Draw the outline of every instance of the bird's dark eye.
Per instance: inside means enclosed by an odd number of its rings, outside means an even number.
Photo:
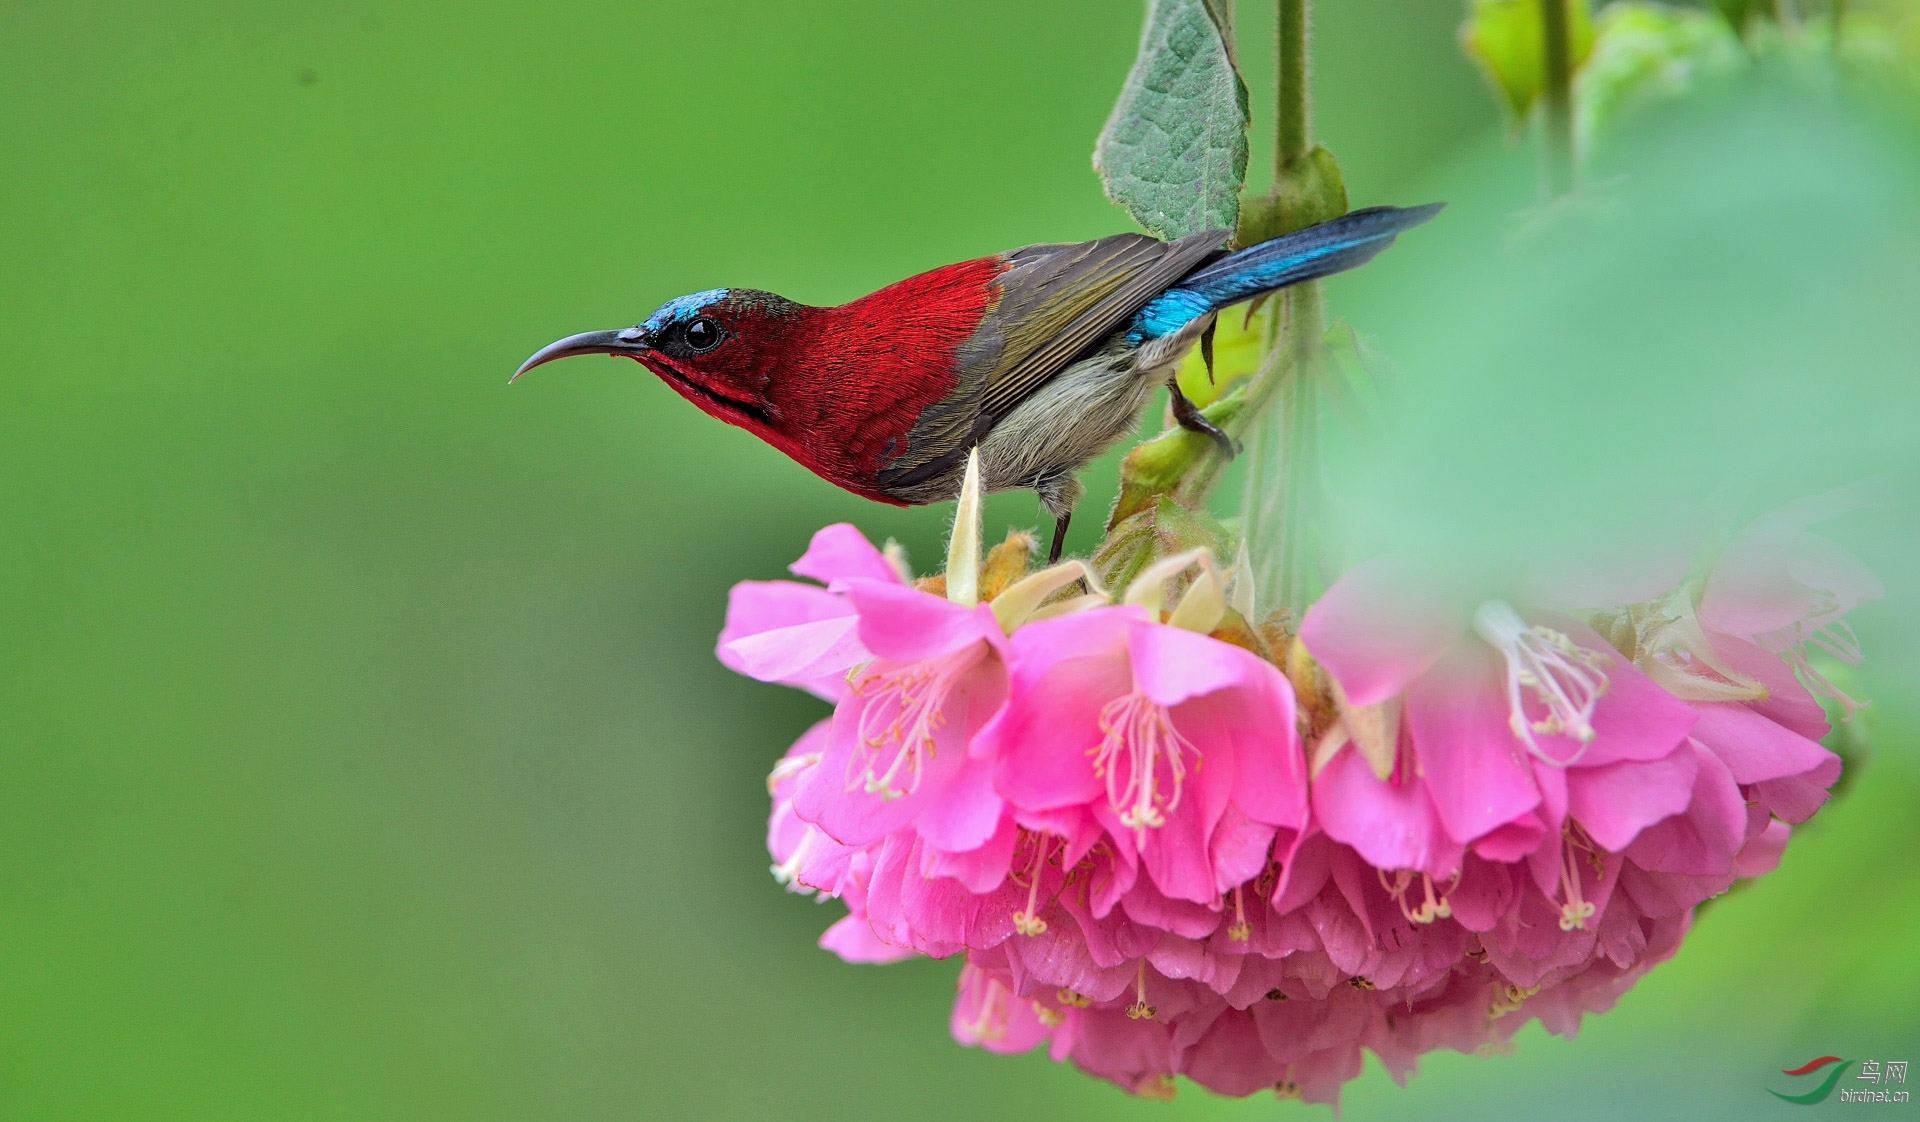
[[[691,349],[702,352],[710,350],[721,341],[721,332],[718,326],[710,319],[701,316],[688,323],[685,329],[685,337],[688,345]]]

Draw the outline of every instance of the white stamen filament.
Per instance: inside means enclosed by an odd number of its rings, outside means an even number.
[[[1101,743],[1093,750],[1095,776],[1105,778],[1108,799],[1123,825],[1136,831],[1137,840],[1144,842],[1145,830],[1165,825],[1167,815],[1177,809],[1188,770],[1189,755],[1196,771],[1200,761],[1199,751],[1173,725],[1167,709],[1136,692],[1107,702],[1100,711]]]
[[[1154,1019],[1157,1009],[1147,1002],[1145,990],[1146,984],[1146,961],[1143,957],[1139,962],[1136,980],[1136,1002],[1125,1010],[1127,1016],[1132,1019]]]
[[[1562,931],[1584,930],[1597,911],[1595,905],[1583,898],[1580,873],[1575,852],[1575,842],[1570,833],[1562,837],[1561,885],[1565,901],[1562,906],[1559,926]]]
[[[867,674],[856,681],[850,676],[850,688],[864,699],[856,731],[856,743],[848,761],[846,790],[850,792],[860,787],[889,801],[917,790],[926,764],[935,756],[935,732],[947,723],[942,709],[956,683],[972,667],[972,660],[944,657]]]
[[[1034,854],[1029,872],[1029,891],[1025,911],[1015,911],[1012,918],[1017,934],[1030,937],[1045,934],[1048,929],[1048,923],[1037,915],[1038,893],[1050,844],[1045,834],[1034,834],[1033,839]]]
[[[773,793],[779,784],[798,775],[819,762],[822,757],[820,753],[805,753],[784,757],[773,767],[767,778],[767,783],[769,794]]]
[[[1396,870],[1390,883],[1386,871],[1376,869],[1376,875],[1383,888],[1396,903],[1404,916],[1409,922],[1422,925],[1431,924],[1437,919],[1450,918],[1451,910],[1447,897],[1458,885],[1458,874],[1444,892],[1436,893],[1431,877],[1424,873],[1420,874],[1425,899],[1417,906],[1409,907],[1406,897],[1414,875],[1412,870]]]
[[[1552,766],[1566,767],[1578,762],[1595,736],[1591,720],[1597,703],[1608,687],[1607,660],[1601,653],[1579,646],[1561,632],[1542,626],[1529,626],[1509,604],[1492,599],[1480,605],[1473,614],[1473,630],[1503,655],[1511,729],[1533,755]],[[1567,759],[1551,757],[1535,739],[1536,734],[1569,736],[1583,746]],[[1548,713],[1540,721],[1531,721],[1525,709],[1528,692]]]
[[[1860,665],[1863,655],[1859,639],[1849,624],[1838,617],[1838,609],[1835,605],[1818,611],[1808,619],[1757,637],[1762,646],[1779,654],[1795,671],[1796,675],[1811,692],[1841,704],[1848,720],[1868,704],[1851,697],[1815,668],[1807,657],[1807,648],[1812,647],[1824,652],[1847,666],[1856,667]],[[1829,593],[1824,599],[1832,601]]]

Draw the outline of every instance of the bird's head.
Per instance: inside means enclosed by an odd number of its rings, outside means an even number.
[[[714,289],[672,299],[634,327],[575,334],[546,346],[527,360],[514,375],[514,379],[545,363],[575,355],[606,354],[631,358],[646,366],[684,397],[714,417],[766,435],[779,424],[779,410],[772,393],[776,369],[800,312],[811,310],[775,295],[750,289]]]

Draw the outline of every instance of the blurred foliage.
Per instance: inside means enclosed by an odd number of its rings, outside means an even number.
[[[1545,36],[1542,0],[1471,0],[1468,19],[1460,30],[1461,45],[1475,61],[1514,119],[1525,118],[1544,92],[1546,76],[1542,45]],[[1587,0],[1566,0],[1568,10],[1571,59],[1576,71],[1588,57],[1596,38]]]

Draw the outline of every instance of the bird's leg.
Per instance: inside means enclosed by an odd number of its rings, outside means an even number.
[[[1169,376],[1167,386],[1170,393],[1173,412],[1176,422],[1182,427],[1205,435],[1212,439],[1228,459],[1234,459],[1240,449],[1231,437],[1208,419],[1201,412],[1182,392],[1175,376]]]
[[[1051,566],[1059,562],[1061,558],[1067,531],[1071,516],[1071,509],[1057,516],[1047,564]]]

